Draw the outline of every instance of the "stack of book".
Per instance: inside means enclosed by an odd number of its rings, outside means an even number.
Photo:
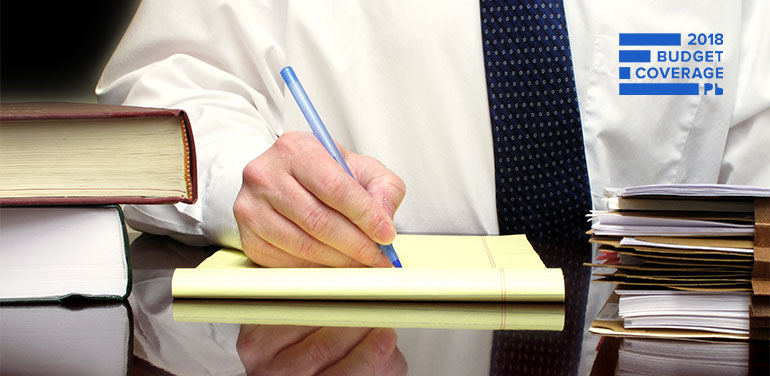
[[[194,202],[196,195],[195,153],[189,121],[184,111],[108,105],[61,103],[14,103],[0,105],[0,259],[0,302],[59,301],[74,298],[121,300],[129,294],[131,284],[126,229],[119,204]]]
[[[616,289],[592,325],[591,331],[598,334],[647,337],[690,338],[721,338],[742,339],[767,337],[770,318],[767,307],[770,282],[769,262],[770,216],[770,188],[720,185],[655,185],[605,190],[609,211],[591,213],[595,220],[591,232],[591,242],[598,244],[599,256],[595,263],[589,265],[595,268],[595,282],[617,283]]]

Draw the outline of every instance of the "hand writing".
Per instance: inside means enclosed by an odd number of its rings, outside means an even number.
[[[345,267],[372,266],[387,267],[391,265],[375,243],[388,244],[395,238],[393,217],[405,194],[405,185],[401,179],[375,159],[339,148],[356,179],[349,176],[325,150],[321,144],[309,132],[290,132],[281,136],[272,147],[248,164],[243,173],[243,184],[234,206],[234,213],[239,227],[242,245],[247,256],[260,265],[272,267],[305,267],[322,266]]]

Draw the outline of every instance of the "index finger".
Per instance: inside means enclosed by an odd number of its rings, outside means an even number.
[[[375,200],[382,203],[392,218],[403,200],[406,192],[406,187],[402,179],[379,161],[371,157],[351,153],[346,157],[356,169],[353,172],[356,176],[360,184],[373,196]]]

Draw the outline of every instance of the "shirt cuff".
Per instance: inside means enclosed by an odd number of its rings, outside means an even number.
[[[234,142],[231,146],[222,151],[211,168],[208,186],[201,190],[206,193],[201,197],[202,203],[202,233],[209,242],[231,248],[242,249],[239,230],[233,212],[234,202],[241,188],[243,170],[247,164],[271,146],[271,142],[257,138],[248,138]],[[246,149],[249,153],[243,153]]]

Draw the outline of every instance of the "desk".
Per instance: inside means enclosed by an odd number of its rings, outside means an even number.
[[[423,329],[395,329],[398,335],[397,346],[408,362],[410,375],[558,374],[613,375],[618,366],[619,350],[623,354],[621,340],[606,339],[597,352],[599,337],[587,332],[587,327],[599,307],[592,306],[602,301],[609,290],[599,284],[589,285],[590,271],[581,264],[588,259],[588,243],[577,244],[529,238],[548,267],[563,267],[566,285],[565,322],[563,331],[502,331]],[[194,267],[217,249],[187,246],[165,237],[144,234],[134,239],[131,248],[133,288],[126,306],[132,318],[130,324],[132,339],[127,355],[128,373],[141,375],[170,374],[241,374],[245,371],[234,345],[241,326],[235,324],[192,323],[176,322],[172,319],[171,277],[174,267]],[[682,354],[670,355],[669,345],[680,343],[675,341],[647,342],[646,350],[670,362],[671,369],[675,370],[677,360]],[[767,351],[766,343],[764,348],[754,346],[751,369],[767,371],[767,356],[762,356],[761,351]],[[737,355],[737,370],[749,371],[748,346],[731,353]],[[624,367],[643,367],[643,363],[624,361]],[[29,365],[29,374],[37,374],[34,363]],[[563,262],[565,253],[574,256]],[[664,349],[662,353],[655,354],[655,348]],[[708,345],[701,348],[708,354]],[[99,357],[98,353],[87,357]],[[726,356],[718,353],[713,357]]]

